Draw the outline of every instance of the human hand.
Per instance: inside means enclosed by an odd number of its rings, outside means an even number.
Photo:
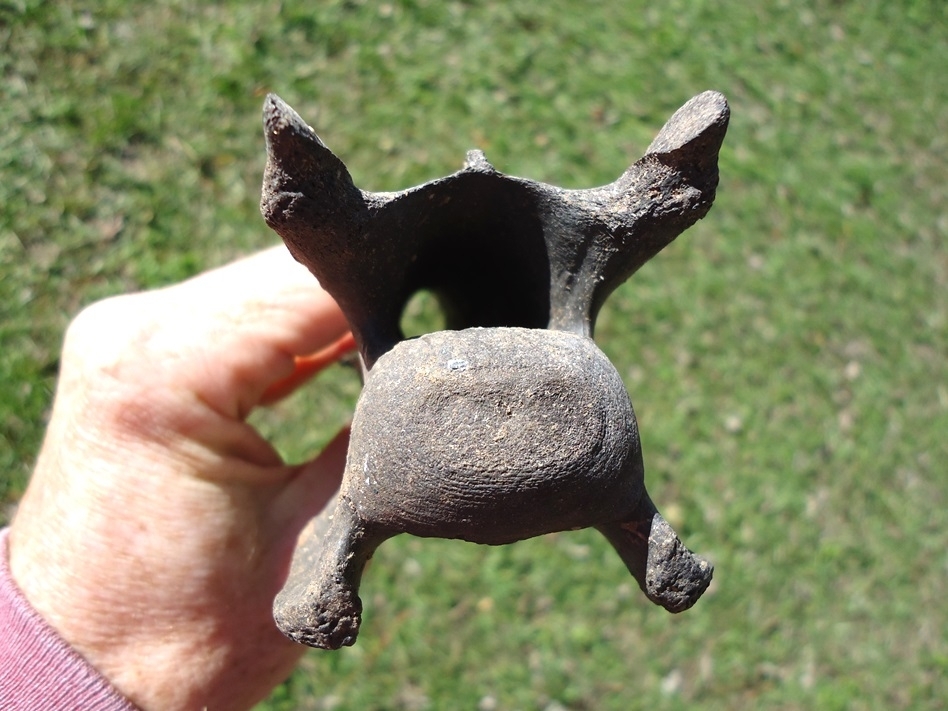
[[[145,710],[249,708],[288,676],[304,649],[281,636],[272,619],[271,604],[286,577],[298,533],[337,491],[345,460],[348,432],[340,433],[316,459],[291,467],[245,420],[252,409],[291,388],[302,378],[298,358],[327,347],[346,334],[348,324],[334,302],[282,247],[266,251],[169,288],[105,300],[81,312],[67,331],[54,410],[34,474],[12,525],[9,540],[11,574],[33,607],[76,649],[133,702]]]

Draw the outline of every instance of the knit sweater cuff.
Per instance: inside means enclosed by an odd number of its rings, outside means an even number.
[[[32,711],[38,709],[53,711],[83,709],[91,711],[135,711],[135,707],[126,699],[90,664],[65,641],[31,606],[12,578],[9,567],[8,528],[0,531],[0,707],[6,711]]]

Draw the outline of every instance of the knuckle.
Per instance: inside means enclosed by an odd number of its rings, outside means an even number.
[[[63,347],[64,361],[75,362],[86,371],[112,371],[125,361],[134,358],[134,354],[146,341],[149,327],[144,312],[141,295],[125,295],[108,298],[85,307],[73,320],[67,328]]]

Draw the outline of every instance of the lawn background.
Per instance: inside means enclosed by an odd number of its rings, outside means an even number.
[[[357,646],[336,653],[313,652],[262,709],[944,709],[948,695],[948,199],[948,4],[940,0],[545,2],[243,2],[3,0],[0,8],[0,525],[11,518],[39,445],[53,391],[63,328],[82,306],[109,294],[167,284],[276,241],[256,211],[264,154],[259,114],[265,92],[276,91],[311,122],[365,190],[395,190],[455,171],[469,148],[480,147],[501,171],[571,187],[609,183],[640,155],[668,116],[692,95],[711,87],[728,95],[733,119],[721,156],[722,183],[712,212],[622,287],[603,310],[596,338],[626,380],[640,419],[650,493],[690,546],[716,563],[714,586],[694,609],[674,618],[645,600],[606,542],[591,532],[560,534],[500,548],[401,537],[383,545],[364,580],[365,623]],[[338,369],[257,422],[291,459],[311,455],[347,416],[360,387],[352,372]]]

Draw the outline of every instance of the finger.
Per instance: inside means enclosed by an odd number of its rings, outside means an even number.
[[[295,358],[294,369],[289,376],[271,384],[262,395],[259,404],[266,405],[279,401],[293,392],[310,379],[326,368],[338,361],[357,347],[354,338],[350,332],[329,346],[309,356],[299,356]]]
[[[281,247],[265,251],[196,277],[182,284],[156,292],[152,301],[166,326],[150,338],[150,347],[175,355],[174,361],[181,366],[174,374],[178,382],[220,413],[241,420],[261,401],[269,388],[294,374],[297,358],[317,352],[341,338],[349,330],[345,317],[330,295],[321,288],[316,279]]]
[[[306,328],[289,328],[279,333],[279,346],[297,355],[307,355],[327,346],[348,331],[346,320],[332,298],[322,287],[307,268],[296,262],[286,248],[278,245],[204,273],[166,291],[176,290],[178,298],[184,298],[193,308],[228,321],[228,325],[255,327],[275,316],[285,320],[289,327],[303,324]]]

